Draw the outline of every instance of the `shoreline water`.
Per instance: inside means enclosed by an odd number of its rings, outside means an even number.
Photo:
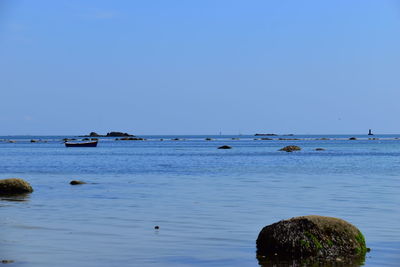
[[[400,249],[399,210],[398,203],[400,143],[395,140],[374,141],[368,140],[288,140],[258,141],[252,136],[238,140],[222,139],[206,141],[207,136],[192,137],[186,136],[185,141],[162,142],[158,140],[136,141],[101,141],[98,148],[65,148],[60,140],[65,136],[57,136],[47,143],[29,143],[30,138],[14,144],[0,142],[0,178],[15,176],[27,179],[36,189],[25,201],[12,202],[4,200],[0,201],[0,207],[6,216],[1,222],[3,233],[0,244],[4,248],[2,257],[15,260],[15,266],[109,266],[117,263],[121,266],[256,266],[255,240],[261,228],[270,223],[296,216],[318,214],[343,218],[360,228],[372,250],[367,256],[366,266],[397,266]],[[301,151],[290,153],[276,151],[282,146],[294,143],[302,147]],[[75,187],[68,184],[73,179],[87,181],[86,185]],[[221,151],[216,148],[221,144],[231,145],[234,149]],[[324,147],[327,151],[313,151],[317,147]],[[160,229],[155,232],[154,225],[159,225]]]

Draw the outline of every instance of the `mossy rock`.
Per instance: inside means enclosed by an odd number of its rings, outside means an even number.
[[[280,149],[280,151],[284,151],[288,152],[299,151],[301,150],[301,147],[293,145],[289,145],[291,146],[287,146]]]
[[[311,215],[307,216],[297,217],[281,221],[265,227],[260,232],[256,242],[257,248],[257,255],[265,260],[275,261],[296,260],[300,262],[308,261],[309,262],[317,261],[330,262],[347,262],[349,267],[353,263],[362,263],[365,259],[365,254],[368,251],[363,234],[353,225],[341,219],[330,217]]]
[[[22,179],[18,178],[10,178],[6,179],[1,179],[0,182],[0,195],[7,195],[22,194],[29,193],[33,192],[33,189],[29,183]]]

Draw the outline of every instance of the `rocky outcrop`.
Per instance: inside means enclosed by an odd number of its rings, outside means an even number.
[[[0,195],[9,195],[20,194],[29,193],[33,192],[33,189],[29,183],[22,179],[18,178],[10,178],[6,179],[1,179],[0,182]]]
[[[129,133],[117,132],[110,132],[105,135],[101,135],[95,132],[92,132],[88,135],[80,136],[83,137],[134,137],[134,135],[128,134]]]
[[[89,135],[89,137],[100,137],[100,135],[95,132],[91,132]]]
[[[231,149],[232,147],[227,145],[223,145],[223,146],[218,147],[218,149]]]
[[[115,140],[131,141],[141,141],[145,140],[144,138],[134,137],[125,137],[121,138],[118,139],[118,138]]]
[[[280,149],[279,151],[284,151],[288,152],[299,151],[301,150],[301,147],[293,145],[289,145],[291,146],[287,146]]]
[[[330,217],[312,215],[308,216],[297,217],[275,223],[265,227],[260,232],[256,242],[258,257],[267,261],[288,260],[294,260],[311,262],[314,261],[330,261],[350,262],[356,262],[365,258],[365,253],[370,250],[366,246],[365,240],[363,234],[353,225],[341,219]]]
[[[269,133],[264,134],[262,133],[256,133],[255,136],[277,136],[277,134]]]
[[[110,132],[106,134],[106,137],[132,137],[135,135],[127,134],[129,133],[117,132]]]

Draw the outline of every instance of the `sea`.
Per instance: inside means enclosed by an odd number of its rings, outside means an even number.
[[[297,216],[314,215],[338,217],[350,222],[361,230],[371,251],[366,256],[364,266],[400,266],[400,135],[305,135],[283,136],[225,135],[205,136],[139,136],[147,140],[137,141],[124,141],[113,138],[99,138],[98,147],[64,147],[63,138],[83,138],[70,136],[0,136],[0,179],[15,177],[26,179],[35,190],[32,194],[15,197],[0,197],[0,260],[10,260],[9,266],[57,267],[72,266],[100,267],[109,266],[259,266],[256,254],[256,239],[261,229],[267,225]],[[278,149],[288,145],[300,146],[302,150],[289,153]],[[69,185],[72,179],[87,182],[82,185]],[[233,149],[217,149],[226,144]],[[326,149],[319,152],[316,148]]]

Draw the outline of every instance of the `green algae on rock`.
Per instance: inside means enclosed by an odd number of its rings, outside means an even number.
[[[22,179],[18,178],[10,178],[6,179],[1,179],[0,182],[0,195],[5,195],[22,194],[29,193],[33,192],[33,189],[29,183]]]
[[[341,219],[323,216],[309,215],[280,221],[271,225],[264,227],[259,234],[256,242],[258,258],[267,261],[275,261],[293,260],[301,262],[307,261],[308,262],[318,261],[329,262],[345,262],[350,266],[356,266],[364,261],[367,249],[364,237],[360,231],[353,225]]]

